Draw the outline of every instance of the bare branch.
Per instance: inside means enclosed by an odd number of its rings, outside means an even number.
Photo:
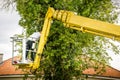
[[[10,8],[15,9],[15,5],[16,7],[15,2],[17,0],[0,0],[0,6],[1,4],[0,9],[2,9],[9,10]]]

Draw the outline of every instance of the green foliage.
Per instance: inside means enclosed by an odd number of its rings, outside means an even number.
[[[72,80],[74,76],[76,79],[81,77],[83,73],[81,72],[86,69],[92,67],[97,71],[97,69],[102,67],[101,71],[102,70],[104,70],[104,68],[110,58],[107,53],[104,46],[110,43],[105,40],[107,39],[100,37],[95,37],[95,35],[84,33],[64,27],[62,23],[60,21],[54,20],[54,23],[52,24],[50,32],[47,43],[45,46],[41,63],[41,65],[36,74],[36,75],[40,75],[41,72],[43,72],[45,80]],[[111,0],[18,0],[14,1],[16,2],[17,11],[18,11],[21,17],[19,24],[28,30],[28,34],[30,34],[36,30],[41,30],[42,28],[45,15],[46,12],[49,6],[50,6],[56,9],[60,9],[73,11],[78,13],[78,15],[80,15],[88,17],[105,21],[112,22],[116,19],[116,14],[111,14],[111,13],[113,9],[113,5],[111,4]]]

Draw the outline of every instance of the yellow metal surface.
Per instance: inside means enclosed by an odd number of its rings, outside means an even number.
[[[33,64],[32,70],[33,68],[33,70],[38,68],[40,65],[41,56],[43,51],[44,46],[47,40],[48,35],[50,30],[50,26],[52,21],[52,18],[51,18],[54,12],[54,9],[53,8],[49,8],[46,14],[46,15],[43,27],[41,35],[40,40],[37,51],[34,63]]]
[[[60,10],[58,12],[58,10],[54,12],[53,18],[54,18],[58,20],[60,20],[66,24],[65,28],[66,27],[69,27],[73,29],[79,30],[83,32],[86,32],[102,36],[110,38],[113,38],[117,40],[120,40],[120,26],[112,24],[105,22],[92,19],[80,16],[75,15],[73,12]]]
[[[69,23],[76,26],[77,30],[80,30],[84,32],[88,32],[94,34],[95,34],[106,37],[111,38],[113,38],[117,40],[120,40],[120,26],[112,24],[105,22],[100,21],[87,18],[81,16],[77,16],[73,15],[75,16],[71,16],[70,20],[66,23]]]
[[[39,46],[38,44],[38,49],[36,54],[35,61],[31,64],[28,66],[33,68],[31,69],[33,70],[37,69],[40,65],[41,56],[43,52],[44,45],[46,44],[47,38],[47,37],[49,34],[50,27],[52,19],[56,19],[62,21],[65,25],[67,27],[74,29],[79,30],[83,32],[86,32],[99,35],[104,36],[110,38],[114,38],[118,40],[120,40],[120,26],[119,26],[112,24],[96,20],[91,19],[84,17],[75,15],[74,12],[67,11],[63,10],[54,10],[53,8],[49,7],[48,11],[47,11],[43,27],[42,32],[40,39]]]

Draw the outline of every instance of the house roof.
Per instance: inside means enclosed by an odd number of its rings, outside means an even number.
[[[15,69],[17,68],[13,65],[12,64],[12,58],[11,58],[7,60],[6,60],[1,64],[0,65],[0,75],[11,75],[20,74],[24,74],[24,72],[20,69]],[[120,71],[117,70],[109,66],[106,67],[106,72],[101,75],[98,76],[114,77],[120,78]],[[95,71],[93,68],[88,68],[90,69],[86,69],[86,70],[82,72],[85,74],[91,75],[95,75],[96,72]]]
[[[99,76],[112,77],[120,78],[120,71],[119,71],[116,69],[110,66],[106,66],[105,70],[106,68],[106,72],[102,72],[104,73],[97,75]],[[87,70],[83,71],[84,74],[95,75],[96,73],[94,69],[92,68],[88,68],[90,69],[85,69]]]
[[[0,75],[5,75],[18,74],[23,74],[24,72],[20,69],[15,69],[17,68],[13,65],[12,64],[12,58],[11,58],[7,60],[6,60],[0,64]]]

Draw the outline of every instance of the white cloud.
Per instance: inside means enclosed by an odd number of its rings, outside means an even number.
[[[115,68],[119,70],[120,70],[120,65],[119,67],[120,63],[120,54],[115,55],[114,53],[112,56],[112,60],[113,59],[110,63],[110,65]]]
[[[8,59],[12,57],[12,49],[11,44],[12,43],[8,42],[5,44],[1,44],[0,42],[0,53],[1,53],[5,54],[3,56],[3,60],[4,60]]]
[[[3,59],[5,60],[9,58],[11,58],[12,54],[12,45],[10,41],[10,37],[11,37],[15,34],[21,34],[22,33],[22,29],[18,24],[20,17],[17,13],[18,12],[12,11],[13,12],[8,11],[10,12],[4,11],[0,11],[0,53],[1,53],[5,54],[3,55]]]

